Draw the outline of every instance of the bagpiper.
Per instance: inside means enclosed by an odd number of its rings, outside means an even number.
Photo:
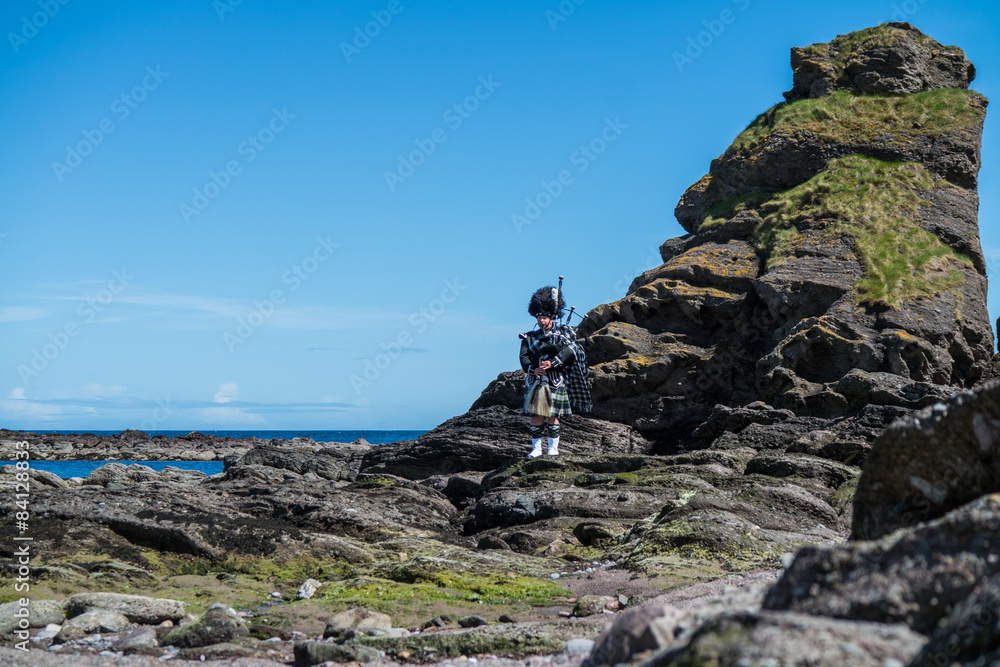
[[[584,350],[577,340],[575,327],[562,323],[562,315],[565,305],[560,279],[560,287],[547,286],[539,289],[532,295],[528,307],[529,314],[536,319],[537,327],[521,335],[520,360],[522,369],[526,372],[524,395],[523,413],[531,417],[529,429],[532,447],[526,458],[533,459],[542,455],[543,440],[547,439],[547,455],[558,456],[561,427],[559,419],[578,413],[589,412],[592,408],[589,386],[587,379],[588,369]]]

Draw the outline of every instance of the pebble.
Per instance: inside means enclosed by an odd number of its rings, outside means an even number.
[[[560,578],[560,574],[558,573],[554,573],[550,574],[550,576],[551,579],[555,580]]]

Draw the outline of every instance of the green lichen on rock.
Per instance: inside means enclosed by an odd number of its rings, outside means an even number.
[[[841,516],[850,517],[853,513],[853,501],[857,488],[860,477],[847,481],[839,487],[830,500],[830,504],[837,512]]]
[[[873,141],[888,144],[906,145],[919,136],[932,138],[975,127],[980,121],[980,115],[970,102],[983,97],[974,91],[945,88],[898,96],[854,95],[846,91],[837,91],[819,98],[779,103],[756,118],[733,142],[730,150],[744,150],[752,148],[773,133],[795,134],[804,132],[819,142],[844,144]]]
[[[814,227],[820,222],[825,234],[832,237],[845,236],[853,238],[855,252],[866,274],[857,285],[857,300],[862,303],[898,306],[902,302],[938,295],[960,286],[964,281],[960,268],[973,266],[971,261],[945,244],[935,235],[921,228],[916,221],[919,208],[927,203],[917,192],[935,188],[935,182],[925,167],[916,163],[892,163],[861,155],[852,155],[830,161],[826,169],[804,183],[783,192],[746,197],[731,203],[726,218],[745,209],[757,209],[763,219],[755,235],[755,243],[771,268],[795,255],[800,225],[808,222]],[[722,218],[708,218],[706,225],[718,224]]]
[[[516,602],[531,605],[552,603],[553,598],[569,595],[568,591],[551,581],[538,578],[514,575],[508,573],[485,576],[442,572],[410,582],[406,582],[370,577],[364,577],[348,581],[331,582],[323,586],[322,593],[323,599],[345,605],[361,605],[387,613],[394,613],[401,604],[408,605],[416,604],[431,605],[438,602],[454,602],[458,601],[474,604],[504,605]]]
[[[754,535],[759,529],[751,524],[725,512],[715,512],[702,515],[696,513],[673,520],[666,520],[643,532],[638,544],[629,555],[624,566],[629,569],[640,569],[642,561],[656,557],[669,556],[688,561],[710,561],[719,564],[725,571],[738,572],[774,566],[780,560],[780,551]]]
[[[830,42],[814,44],[800,49],[801,53],[806,57],[828,61],[839,73],[847,69],[851,63],[857,59],[860,53],[877,48],[890,48],[898,45],[914,33],[910,31],[886,24],[882,24],[839,36]],[[920,33],[916,38],[919,42],[925,42],[931,38]]]
[[[565,646],[566,639],[550,632],[551,628],[542,629],[517,626],[492,628],[477,628],[454,632],[420,633],[401,638],[359,637],[352,642],[385,651],[387,655],[398,656],[405,651],[409,657],[404,659],[425,661],[485,654],[510,656],[539,655],[556,653]]]

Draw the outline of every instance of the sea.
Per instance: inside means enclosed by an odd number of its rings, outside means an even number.
[[[310,438],[317,442],[352,442],[361,438],[373,444],[381,444],[414,439],[426,432],[422,430],[342,430],[320,431],[237,431],[233,430],[217,431],[202,430],[197,432],[218,437],[272,439],[291,440],[295,438]],[[50,461],[35,460],[30,462],[31,468],[51,472],[63,479],[87,476],[94,470],[111,461],[103,460],[72,460]],[[139,463],[158,471],[168,466],[200,471],[212,475],[223,471],[222,461],[142,461],[116,460],[124,465]],[[120,434],[120,430],[110,431],[33,431],[38,434],[81,435],[87,434],[108,436]],[[148,436],[162,435],[168,437],[176,437],[186,435],[192,431],[147,431]],[[0,465],[16,463],[13,461],[0,461]]]

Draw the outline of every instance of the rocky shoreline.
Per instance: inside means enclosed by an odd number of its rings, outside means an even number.
[[[140,431],[128,430],[112,435],[78,434],[41,434],[30,432],[0,429],[0,460],[14,460],[17,442],[25,442],[29,444],[32,460],[56,461],[61,460],[200,461],[221,461],[228,457],[241,456],[254,447],[271,441],[249,438],[222,437],[196,432],[174,437],[150,436]],[[317,447],[321,444],[309,438],[298,438],[292,441],[293,446]],[[283,440],[273,440],[275,445],[284,444]]]
[[[849,518],[814,493],[830,498],[859,472],[852,467],[800,454],[793,482],[775,478],[764,488],[743,474],[757,452],[748,447],[665,456],[649,455],[650,444],[628,427],[583,417],[566,420],[564,454],[530,461],[523,460],[523,418],[511,409],[495,406],[472,411],[410,442],[381,445],[259,442],[241,456],[226,456],[224,472],[214,475],[168,467],[159,473],[141,464],[108,463],[78,483],[30,469],[33,593],[65,601],[67,620],[51,638],[44,632],[52,619],[37,614],[42,646],[66,646],[57,650],[109,651],[121,637],[121,623],[75,638],[75,600],[94,591],[124,591],[145,597],[174,599],[185,606],[184,622],[192,625],[216,604],[245,613],[248,633],[255,618],[275,628],[273,636],[234,636],[241,648],[171,647],[162,628],[150,655],[223,655],[265,658],[266,651],[282,651],[280,660],[314,663],[293,656],[295,643],[317,642],[333,614],[359,608],[390,614],[397,634],[380,643],[355,632],[346,644],[372,645],[394,660],[429,661],[484,653],[504,657],[560,654],[571,640],[595,640],[607,616],[694,585],[731,580],[778,567],[802,544],[833,544],[847,537]],[[0,467],[0,488],[15,489],[16,467]],[[298,590],[308,579],[320,584],[313,599],[299,599]],[[9,545],[16,525],[5,521],[0,530]],[[31,456],[45,454],[44,442],[31,442]],[[480,628],[459,628],[465,618],[475,616]],[[344,643],[332,650],[345,657]]]
[[[0,649],[4,664],[140,665],[211,661],[233,666],[358,662],[610,667],[797,665],[820,667],[984,666],[1000,660],[1000,571],[995,546],[1000,538],[1000,367],[985,306],[986,279],[976,217],[980,141],[987,100],[967,89],[976,71],[959,48],[943,46],[907,23],[890,23],[791,52],[795,85],[785,103],[763,113],[683,196],[676,215],[690,234],[662,245],[663,265],[636,278],[624,299],[592,309],[579,329],[591,366],[595,412],[564,420],[560,456],[526,460],[519,372],[502,373],[467,411],[413,440],[382,445],[221,439],[196,433],[170,440],[130,431],[111,437],[0,433],[0,457],[27,450],[29,459],[222,460],[221,474],[111,462],[78,481],[13,466],[0,467],[0,488],[12,497],[27,485],[25,506],[0,509],[0,627],[10,646]]]

